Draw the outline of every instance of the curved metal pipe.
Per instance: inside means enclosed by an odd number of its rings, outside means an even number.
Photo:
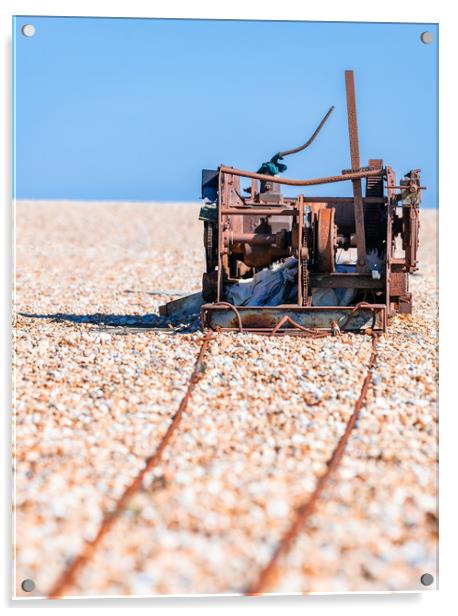
[[[308,186],[324,184],[359,179],[374,176],[379,176],[383,174],[384,168],[366,170],[368,171],[352,172],[346,173],[341,175],[318,178],[307,180],[296,180],[290,179],[247,171],[221,165],[219,168],[220,171],[227,174],[256,179],[263,181],[286,185],[299,186]]]
[[[312,135],[306,143],[296,148],[279,152],[275,155],[280,159],[284,157],[292,154],[297,153],[307,148],[313,142],[323,126],[331,114],[334,109],[334,106],[331,106]]]

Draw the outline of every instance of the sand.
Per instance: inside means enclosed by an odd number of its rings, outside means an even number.
[[[19,585],[26,577],[35,581],[34,596],[45,596],[63,569],[95,533],[103,517],[161,439],[183,395],[201,339],[200,331],[171,334],[159,329],[142,331],[140,326],[167,325],[157,318],[158,306],[178,294],[198,290],[204,265],[198,204],[19,202],[16,210],[15,375],[15,517],[16,593],[25,596]],[[290,338],[265,339],[253,335],[223,334],[211,344],[206,373],[197,386],[182,425],[157,468],[106,537],[68,594],[75,595],[240,593],[269,558],[296,507],[310,494],[352,411],[370,354],[370,339],[355,335],[317,340]],[[427,572],[437,577],[437,357],[436,211],[422,212],[420,271],[410,278],[415,303],[413,316],[397,316],[380,342],[380,354],[368,400],[339,471],[288,556],[283,561],[272,592],[327,592],[422,589],[419,576]],[[131,326],[132,332],[123,336],[100,324]]]

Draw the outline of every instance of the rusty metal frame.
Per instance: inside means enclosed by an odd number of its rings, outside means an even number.
[[[354,306],[301,306],[297,305],[267,306],[234,306],[226,302],[203,304],[201,310],[201,321],[202,329],[208,328],[216,330],[259,333],[266,334],[282,334],[303,335],[312,329],[318,332],[333,332],[336,328],[345,331],[362,332],[366,330],[372,332],[385,332],[387,324],[387,312],[385,304],[373,304],[365,303]],[[289,328],[284,320],[284,327],[278,328],[279,324],[285,317],[289,317]],[[290,324],[292,320],[301,327],[299,329]],[[365,321],[361,326],[361,312]]]
[[[218,169],[217,225],[218,229],[218,255],[210,270],[217,280],[216,293],[208,293],[207,297],[216,298],[216,302],[203,304],[201,312],[202,326],[229,330],[280,334],[309,335],[312,327],[315,332],[334,332],[339,329],[356,330],[362,314],[374,318],[370,330],[385,331],[387,320],[395,312],[407,312],[411,307],[411,296],[402,288],[402,295],[396,292],[395,277],[390,275],[410,271],[416,267],[415,252],[411,244],[418,234],[418,224],[407,221],[414,230],[405,242],[405,259],[397,259],[393,250],[393,238],[401,233],[404,242],[404,235],[396,212],[399,202],[404,200],[403,191],[415,193],[421,189],[419,170],[412,170],[398,186],[392,168],[384,165],[382,159],[370,159],[368,167],[361,167],[359,145],[354,76],[353,71],[345,71],[346,98],[351,167],[338,175],[308,179],[291,179],[259,173],[222,165]],[[304,211],[305,206],[313,213],[322,208],[334,208],[339,214],[339,237],[333,243],[334,248],[340,240],[345,247],[357,247],[356,271],[347,273],[317,272],[316,259],[318,255],[316,233],[310,240],[314,261],[307,279],[311,287],[328,288],[350,288],[377,291],[381,304],[373,294],[374,303],[361,303],[354,306],[303,306],[301,279],[301,253]],[[298,259],[298,292],[296,304],[277,306],[234,306],[224,301],[224,286],[236,281],[252,268],[263,268],[278,259],[286,258],[297,253]],[[278,185],[305,187],[352,181],[353,197],[320,197],[299,195],[293,198],[281,195]],[[374,225],[383,224],[385,212],[387,222],[375,242],[376,249],[386,252],[385,268],[379,276],[369,272],[367,249],[374,247]],[[251,189],[244,189],[250,196],[241,197],[240,177],[251,179]],[[367,179],[369,185],[381,186],[376,192],[369,188],[363,198],[362,178]],[[271,226],[262,220],[267,217],[285,217]],[[285,155],[304,149],[308,142],[304,146],[279,153]],[[377,244],[380,239],[381,247],[386,240],[386,251]],[[286,217],[294,217],[294,221],[285,222]],[[291,236],[285,241],[286,228]],[[316,133],[329,115],[330,110],[318,128]],[[386,191],[380,188],[386,180]],[[415,195],[416,203],[420,201],[420,195]],[[240,260],[246,269],[240,269]],[[377,218],[380,209],[382,219]]]
[[[264,175],[239,170],[220,165],[218,183],[218,268],[217,299],[216,303],[203,305],[201,309],[201,323],[203,328],[207,327],[229,331],[247,331],[265,334],[275,332],[275,334],[309,335],[310,327],[317,331],[333,331],[335,324],[355,311],[355,306],[332,306],[328,307],[310,306],[302,306],[298,299],[298,304],[272,307],[234,306],[222,301],[224,278],[222,274],[221,246],[223,246],[223,217],[238,215],[301,216],[305,199],[302,195],[291,201],[291,207],[279,206],[261,207],[254,205],[223,207],[228,201],[227,194],[230,189],[227,176],[234,175],[251,178],[253,182],[264,179]],[[340,176],[299,181],[304,185],[350,180],[354,178],[380,176],[385,172],[383,168],[379,168],[347,173]],[[369,329],[382,332],[386,331],[386,318],[389,304],[366,304],[363,309],[372,314],[372,325]],[[375,282],[363,273],[358,273],[353,276],[347,274],[339,275],[345,277],[345,286],[350,286],[353,277],[361,282],[361,288],[383,288],[385,280]],[[333,288],[335,284],[330,274],[315,275],[318,285]],[[226,324],[216,322],[212,324],[212,314],[227,314]],[[250,315],[255,311],[256,319],[261,325],[250,325]],[[272,181],[282,183],[289,183],[283,178],[265,176]],[[332,318],[325,319],[316,325],[318,315],[332,315]],[[354,203],[354,199],[349,198],[342,202],[350,206]],[[272,322],[267,328],[262,326],[263,319]],[[346,328],[355,331],[351,319]],[[318,198],[310,197],[310,201],[314,203]],[[300,283],[300,267],[298,267],[298,278]],[[283,322],[284,326],[279,327],[279,322]],[[310,321],[309,327],[303,325]],[[364,328],[358,327],[356,331],[360,331]],[[378,203],[386,200],[378,199]]]

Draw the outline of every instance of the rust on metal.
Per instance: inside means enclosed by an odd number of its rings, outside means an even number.
[[[310,497],[296,510],[293,521],[281,539],[276,549],[268,562],[259,574],[256,580],[246,589],[245,594],[250,595],[255,595],[267,592],[273,583],[281,560],[291,549],[298,535],[315,509],[316,505],[329,481],[339,467],[349,439],[354,429],[367,395],[372,376],[372,372],[377,360],[377,349],[378,337],[374,336],[367,372],[363,382],[359,396],[355,404],[353,412],[337,445],[327,463],[326,471],[320,476]]]
[[[382,169],[363,171],[359,171],[350,173],[325,177],[302,180],[302,179],[297,180],[284,178],[277,176],[272,176],[221,165],[219,169],[222,173],[249,178],[257,179],[263,181],[279,184],[297,186],[309,186],[333,183],[358,179],[374,176],[378,176],[382,174]]]
[[[330,332],[324,331],[319,331],[315,329],[306,328],[300,324],[288,315],[284,315],[275,326],[270,333],[271,337],[272,336],[276,335],[286,323],[290,324],[294,328],[298,329],[304,334],[308,336],[316,338],[328,336]]]
[[[408,274],[416,270],[419,233],[419,211],[422,187],[419,169],[411,169],[398,183],[392,167],[381,158],[369,158],[366,165],[360,159],[354,71],[345,71],[345,78],[351,169],[343,169],[340,175],[306,179],[292,179],[279,176],[286,170],[277,158],[299,153],[316,137],[330,110],[308,142],[294,149],[280,151],[268,162],[261,165],[262,173],[222,165],[202,171],[202,196],[204,203],[199,217],[204,223],[204,240],[206,267],[202,280],[202,298],[201,323],[203,328],[263,333],[274,330],[276,335],[306,335],[306,329],[363,331],[371,321],[377,330],[384,331],[389,318],[398,313],[409,313],[412,309],[412,295],[408,289]],[[282,186],[307,187],[340,183],[352,181],[353,197],[304,195],[302,190],[295,196],[282,194]],[[180,306],[195,304],[180,301],[160,311],[168,315],[177,313]],[[280,278],[274,271],[281,268]]]
[[[347,105],[348,124],[350,147],[351,163],[353,171],[360,168],[360,160],[359,145],[356,106],[356,101],[354,81],[354,74],[352,70],[345,70],[346,95]]]
[[[308,256],[308,251],[304,244],[304,202],[303,195],[299,195],[297,206],[298,212],[298,230],[297,253],[297,259],[298,273],[297,277],[298,281],[302,281],[304,277],[304,270],[307,266],[306,260]],[[306,303],[308,290],[304,288],[305,284],[298,284],[298,305],[302,306]],[[278,324],[272,333],[273,334],[276,328],[280,328]]]
[[[165,434],[162,438],[154,453],[146,459],[143,467],[124,491],[120,498],[116,502],[114,508],[105,516],[94,538],[86,543],[81,552],[71,563],[56,582],[50,592],[48,598],[55,599],[62,597],[65,592],[74,582],[78,574],[91,558],[103,538],[109,531],[132,497],[141,487],[145,475],[155,467],[160,461],[164,451],[178,427],[189,402],[190,397],[204,370],[203,359],[208,349],[209,344],[212,339],[212,335],[208,331],[203,338],[191,377],[185,394],[181,401],[178,409],[174,415]]]
[[[352,170],[360,169],[360,161],[356,103],[353,71],[345,71],[346,92],[349,136],[351,160]],[[357,249],[357,271],[362,272],[367,272],[365,229],[361,179],[354,178],[352,181],[354,198],[354,208],[356,237]]]
[[[275,335],[299,335],[310,330],[332,333],[334,321],[338,324],[340,329],[347,329],[354,332],[363,332],[369,329],[380,333],[386,331],[386,306],[382,304],[372,304],[361,302],[355,306],[347,307],[323,307],[288,305],[271,307],[267,306],[252,307],[248,306],[235,306],[227,302],[217,302],[203,305],[201,309],[201,321],[203,327],[216,330],[262,333],[272,333],[275,329]],[[278,327],[279,322],[283,323]]]
[[[383,289],[384,283],[384,279],[375,280],[368,274],[346,273],[317,273],[311,275],[311,283],[314,288],[352,288]]]
[[[298,214],[298,210],[295,208],[282,209],[278,208],[242,207],[237,208],[229,208],[221,210],[222,215],[238,215],[247,216],[268,216],[272,215],[281,216],[294,216]]]
[[[305,203],[322,202],[336,204],[344,204],[353,205],[354,201],[353,197],[325,196],[307,196]],[[253,201],[249,198],[245,198],[243,204],[234,207],[234,209],[239,209],[242,211],[246,210],[250,206],[260,208],[259,201]],[[366,197],[362,199],[365,205],[371,203],[383,204],[387,202],[386,197]],[[290,204],[294,205],[297,199],[285,196],[283,196],[282,201],[283,204]],[[373,176],[377,179],[383,177],[383,171],[381,171],[379,175]],[[272,209],[276,209],[274,205]]]
[[[317,260],[317,271],[321,273],[333,273],[335,269],[334,257],[337,246],[337,238],[335,222],[335,209],[323,207],[318,210],[316,223],[317,229],[317,242],[316,246]]]
[[[334,106],[331,106],[310,138],[302,145],[296,148],[291,149],[282,151],[277,154],[278,157],[282,158],[286,156],[300,152],[307,148],[313,142],[325,123],[328,119],[334,109]]]

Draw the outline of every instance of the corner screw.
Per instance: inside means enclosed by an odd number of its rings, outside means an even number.
[[[29,579],[22,580],[21,587],[24,592],[32,592],[35,588],[35,584],[33,580]]]
[[[420,580],[422,585],[426,586],[430,586],[433,582],[434,581],[434,577],[430,574],[429,573],[425,573],[421,576]]]

